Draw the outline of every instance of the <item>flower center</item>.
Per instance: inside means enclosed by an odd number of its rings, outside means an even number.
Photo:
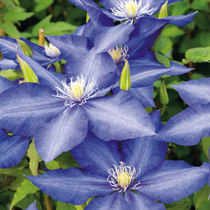
[[[79,103],[79,105],[81,105],[86,102],[86,100],[93,97],[100,91],[98,88],[98,86],[93,78],[91,80],[90,77],[87,81],[81,74],[81,78],[77,77],[77,80],[73,82],[73,78],[69,78],[71,79],[70,83],[66,83],[66,78],[65,80],[61,82],[63,86],[63,91],[61,88],[57,87],[55,87],[57,92],[57,94],[53,96],[58,97],[64,99],[65,99],[64,105],[66,106],[70,106],[64,111],[64,115],[68,110],[69,108]]]
[[[124,47],[120,46],[118,46],[114,48],[109,50],[108,52],[111,56],[115,63],[118,64],[124,60],[124,59],[128,58],[129,55],[127,54],[129,49],[128,48],[125,44]]]
[[[134,19],[139,19],[141,15],[145,14],[149,14],[149,7],[150,3],[147,1],[146,5],[143,7],[142,8],[142,4],[141,0],[123,0],[125,1],[119,0],[117,3],[115,8],[111,9],[112,12],[115,16],[115,20],[122,21],[122,20],[126,20],[131,21],[132,24]]]
[[[138,174],[136,174],[136,170],[135,167],[126,166],[124,162],[120,162],[120,165],[118,166],[114,165],[113,164],[114,168],[108,169],[108,173],[110,174],[107,179],[107,180],[110,184],[111,185],[113,190],[119,190],[119,192],[123,191],[125,192],[130,186],[131,188],[132,189],[137,189],[141,187],[139,181],[131,187],[132,183],[136,182],[135,180],[134,182],[134,178],[137,177],[140,172],[140,169]]]
[[[52,58],[54,58],[60,55],[61,53],[59,49],[50,43],[49,42],[49,47],[45,42],[44,48],[45,46],[45,51],[48,56]]]

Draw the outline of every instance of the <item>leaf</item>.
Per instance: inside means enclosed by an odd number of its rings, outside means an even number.
[[[165,204],[165,205],[167,209],[168,210],[190,210],[192,205],[192,203],[190,199],[189,198],[185,198],[181,200],[170,204]]]
[[[29,148],[27,152],[28,156],[29,160],[30,159],[29,163],[29,167],[33,175],[33,176],[38,175],[38,171],[39,159],[40,159],[39,155],[36,151],[34,143],[34,137],[30,145],[29,144]]]
[[[46,162],[46,167],[50,170],[59,169],[60,167],[59,163],[54,160],[51,161],[47,163]]]
[[[210,137],[203,137],[201,141],[202,143],[202,147],[205,154],[209,159],[209,151],[210,141]]]
[[[196,193],[196,195],[195,208],[198,209],[203,202],[208,198],[209,194],[209,186],[207,183],[203,188]]]
[[[190,8],[190,4],[189,4],[185,2],[177,2],[174,7],[173,7],[171,12],[173,17],[174,16],[182,15]]]
[[[197,63],[210,62],[210,47],[203,48],[201,47],[197,47],[199,48],[195,48],[187,50],[185,54],[186,59],[182,59],[182,61],[185,65],[186,64],[190,61],[195,62],[193,63]]]
[[[5,21],[4,23],[0,23],[0,28],[4,30],[5,32],[6,33],[13,38],[18,37],[20,37],[20,34],[15,25],[10,21]]]
[[[50,24],[50,21],[52,17],[52,15],[49,15],[46,17],[38,23],[33,27],[32,33],[34,36],[38,36],[39,34],[39,29],[41,28],[45,28],[46,25]]]
[[[24,78],[23,74],[20,69],[18,70],[13,70],[7,69],[9,70],[1,70],[0,75],[12,81],[16,80],[17,79]]]
[[[56,210],[76,210],[76,208],[74,207],[75,206],[70,203],[64,203],[57,201],[56,204]]]
[[[200,13],[197,13],[194,17],[196,23],[199,28],[203,30],[208,30],[209,26],[209,22],[208,17],[203,14],[204,13],[198,12]]]
[[[201,44],[203,47],[207,47],[210,46],[210,32],[206,31],[201,31],[199,35],[199,40]]]
[[[45,34],[50,35],[50,34],[62,31],[70,30],[74,30],[78,27],[71,24],[65,22],[59,21],[55,23],[51,23],[47,25],[43,28],[45,30]]]
[[[23,160],[17,165],[11,168],[7,169],[0,169],[0,174],[10,174],[16,171],[21,170],[26,166],[28,166],[28,162],[27,158],[23,158]]]
[[[177,26],[172,25],[168,25],[170,26],[164,28],[163,30],[164,36],[169,37],[177,37],[185,34],[185,31],[181,29]]]
[[[34,11],[36,12],[36,13],[48,8],[49,6],[53,4],[54,0],[34,0],[37,4],[35,7]]]
[[[191,6],[192,9],[198,10],[209,11],[209,9],[208,4],[209,0],[196,0],[198,1],[193,1],[190,6]]]
[[[34,13],[32,12],[27,12],[29,13],[17,11],[8,11],[3,17],[5,21],[10,21],[14,22],[23,21],[32,16],[33,16]]]
[[[160,51],[166,47],[166,40],[162,32],[155,41],[154,46],[153,44],[152,50],[159,52]]]
[[[11,204],[10,209],[11,210],[13,206],[24,198],[27,197],[25,196],[31,193],[35,193],[38,189],[39,190],[35,185],[33,185],[31,181],[27,179],[25,179],[22,183],[20,187],[16,189],[18,190],[17,191],[14,195],[14,197]]]
[[[164,65],[165,67],[169,68],[170,66],[170,60],[166,57],[158,52],[155,51],[155,55],[158,61]]]
[[[79,167],[78,163],[76,161],[73,157],[70,152],[67,152],[63,153],[57,157],[56,156],[55,161],[57,161],[62,169],[64,169],[72,167]]]

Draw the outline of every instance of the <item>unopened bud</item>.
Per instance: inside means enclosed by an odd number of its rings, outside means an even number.
[[[17,38],[16,39],[18,44],[21,48],[24,54],[31,57],[33,56],[33,51],[30,46],[23,41]]]
[[[28,82],[34,83],[38,83],[38,79],[36,75],[27,63],[22,59],[18,56],[18,53],[17,55],[17,59],[19,63],[24,76],[25,81]]]
[[[164,3],[159,12],[158,18],[163,18],[168,16],[168,7],[167,9],[168,5],[168,1],[166,1],[165,5]]]
[[[167,91],[165,85],[165,81],[164,79],[160,87],[160,103],[164,106],[165,106],[169,103],[169,99]]]
[[[123,68],[119,82],[119,87],[123,90],[127,91],[131,88],[131,84],[130,69],[129,64],[126,58],[125,60],[125,64]]]

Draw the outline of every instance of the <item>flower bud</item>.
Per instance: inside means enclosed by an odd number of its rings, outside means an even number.
[[[17,55],[17,59],[19,63],[24,76],[25,81],[28,82],[34,83],[38,83],[38,79],[37,77],[33,71],[27,63],[22,59],[18,56],[18,53]]]
[[[131,87],[131,82],[130,71],[129,64],[126,58],[125,60],[125,64],[123,68],[119,82],[119,87],[123,90],[128,91]]]
[[[169,103],[169,99],[167,91],[165,85],[165,81],[164,79],[160,87],[160,103],[164,106],[165,106]]]
[[[168,16],[168,11],[167,7],[168,5],[168,1],[166,1],[165,5],[164,3],[159,12],[158,18],[163,18]]]
[[[16,39],[18,44],[21,48],[24,54],[31,57],[33,56],[33,51],[30,46],[23,41],[17,38]]]

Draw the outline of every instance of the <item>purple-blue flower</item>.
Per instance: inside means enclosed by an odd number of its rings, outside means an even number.
[[[183,161],[178,161],[164,160],[167,150],[167,145],[165,142],[155,141],[148,137],[125,140],[121,142],[117,141],[112,141],[106,142],[99,139],[93,134],[89,133],[85,140],[79,145],[70,151],[82,168],[73,167],[65,170],[61,169],[49,171],[42,175],[33,177],[27,176],[28,179],[45,193],[57,200],[66,203],[70,202],[74,205],[79,205],[84,203],[91,197],[96,197],[86,206],[85,210],[115,209],[116,210],[139,209],[139,205],[143,209],[165,209],[163,203],[170,203],[179,200],[188,196],[202,188],[208,181],[208,164],[204,163],[201,167],[194,167],[189,165]],[[158,131],[163,125],[159,121],[160,115],[157,110],[151,114],[151,118]],[[156,200],[164,202],[160,203]]]

